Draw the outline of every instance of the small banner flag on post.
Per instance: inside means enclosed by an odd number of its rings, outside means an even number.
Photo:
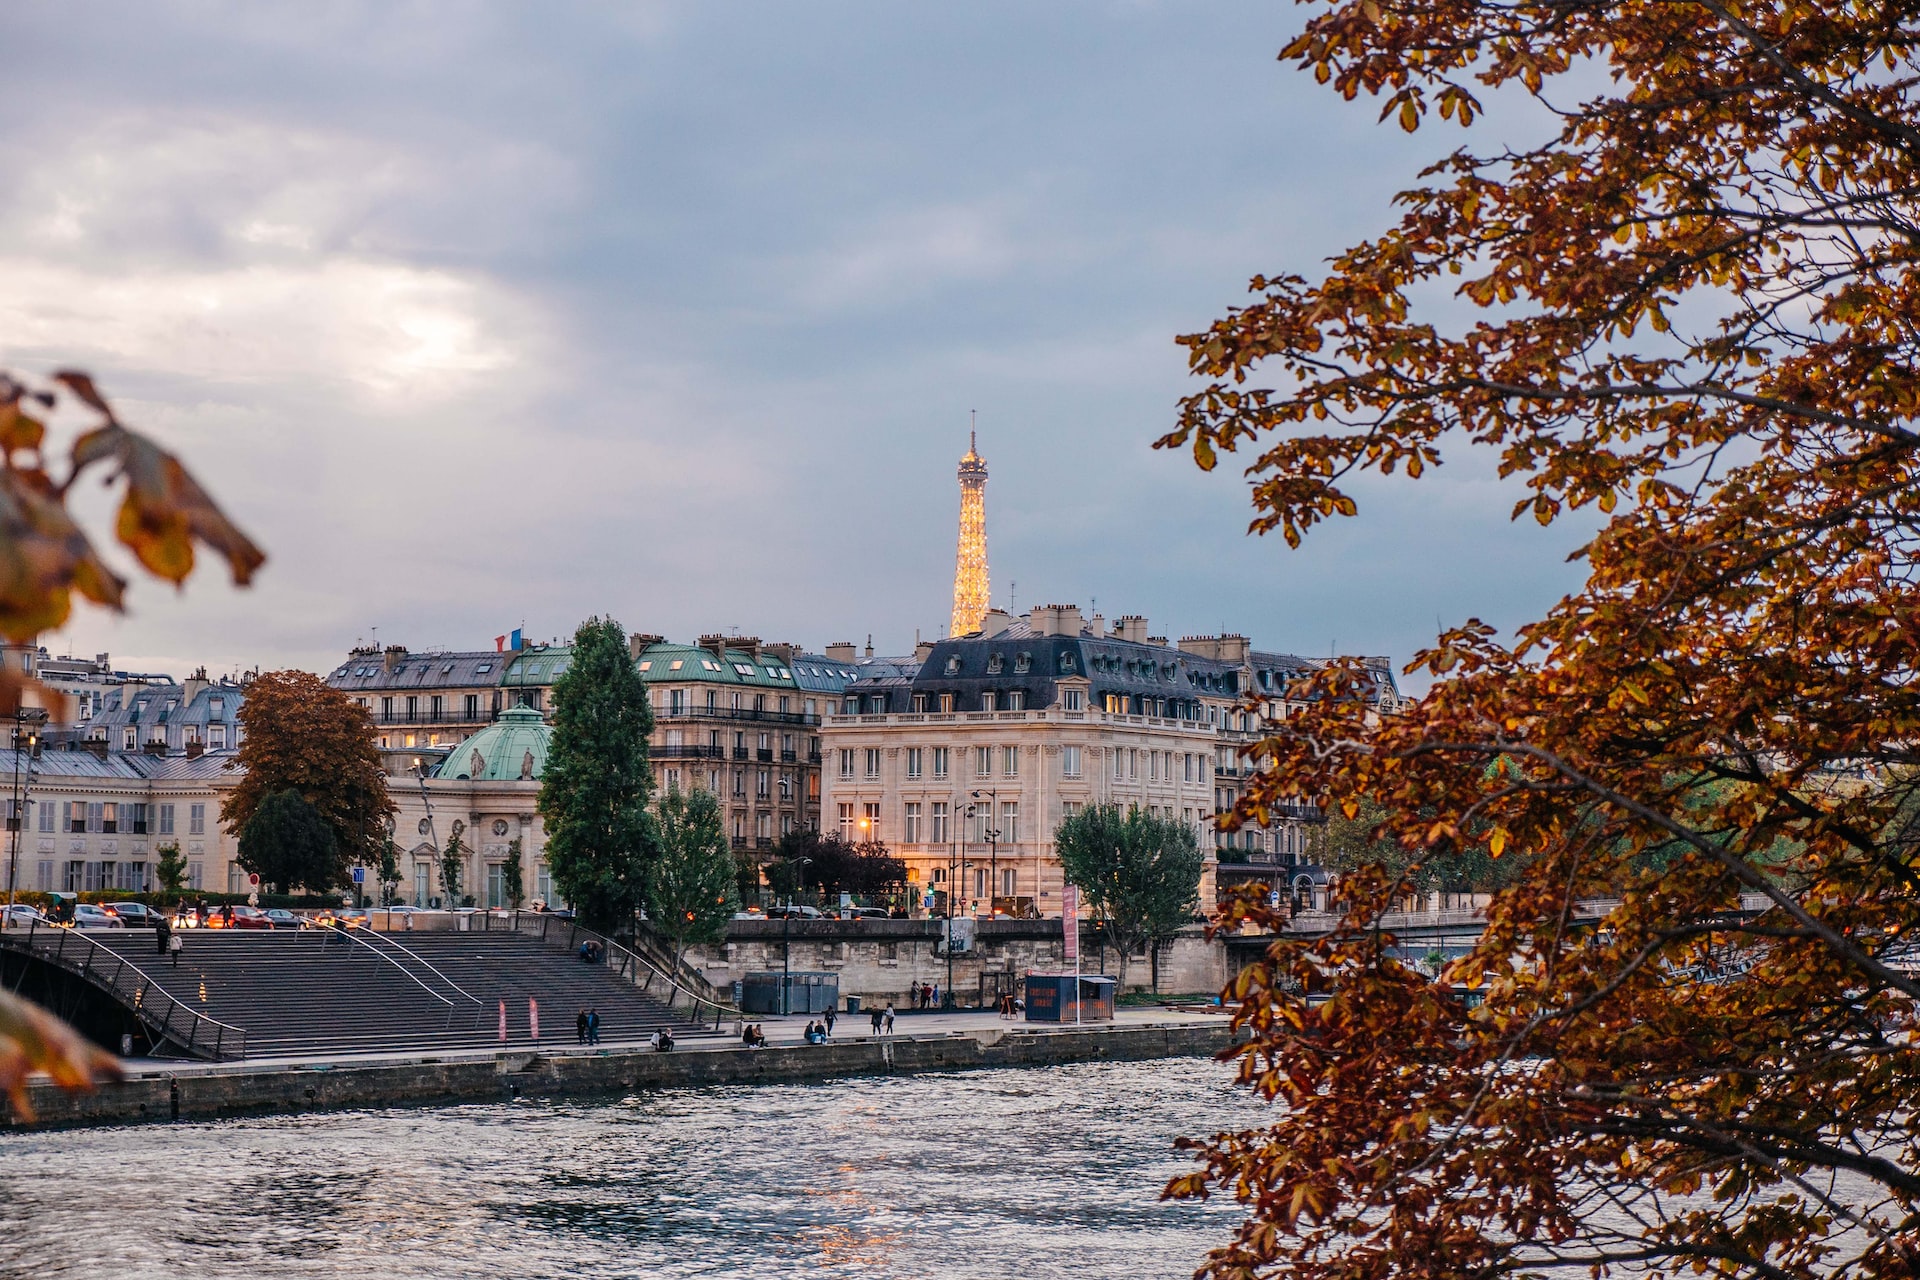
[[[1074,964],[1077,972],[1079,953],[1078,924],[1078,891],[1076,885],[1068,884],[1063,888],[1062,901],[1063,945],[1063,960]]]
[[[502,999],[499,1003],[498,1031],[499,1039],[503,1042],[508,1041],[508,1013],[506,1000]]]
[[[537,999],[529,998],[529,1020],[532,1039],[537,1042],[539,1038],[539,1019]]]

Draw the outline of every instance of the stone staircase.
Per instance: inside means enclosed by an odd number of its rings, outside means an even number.
[[[333,931],[187,931],[178,966],[156,957],[150,931],[90,931],[90,938],[143,967],[163,991],[207,1016],[246,1030],[248,1058],[371,1052],[533,1047],[528,1000],[538,1001],[541,1046],[573,1046],[576,1015],[581,1008],[598,1009],[602,1043],[643,1040],[656,1030],[670,1029],[678,1039],[706,1034],[688,1012],[673,1010],[608,970],[514,932],[411,933],[403,936]],[[500,1001],[507,1005],[508,1038],[499,1038]]]

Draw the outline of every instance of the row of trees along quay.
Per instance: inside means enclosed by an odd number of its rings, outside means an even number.
[[[1254,529],[1298,546],[1326,520],[1360,514],[1360,475],[1428,477],[1446,456],[1483,456],[1515,490],[1514,520],[1574,523],[1582,586],[1509,636],[1473,619],[1446,631],[1408,669],[1432,679],[1428,693],[1387,717],[1363,713],[1361,671],[1335,663],[1292,692],[1308,711],[1269,730],[1237,821],[1305,802],[1371,828],[1336,885],[1337,927],[1323,937],[1278,940],[1234,981],[1241,1081],[1275,1103],[1269,1124],[1186,1144],[1196,1164],[1166,1189],[1175,1198],[1231,1193],[1248,1217],[1205,1264],[1212,1276],[1358,1280],[1566,1273],[1792,1278],[1920,1275],[1920,1051],[1909,937],[1920,922],[1920,700],[1916,530],[1920,530],[1920,121],[1916,112],[1916,4],[1607,2],[1581,5],[1339,0],[1314,4],[1281,58],[1401,128],[1493,132],[1485,144],[1440,153],[1362,238],[1313,273],[1255,276],[1249,301],[1183,341],[1199,384],[1160,443],[1211,470],[1230,454],[1250,478]],[[1422,878],[1456,882],[1473,862],[1499,864],[1481,940],[1436,982],[1405,964],[1379,919]],[[1250,894],[1226,909],[1222,926],[1279,929],[1281,912]],[[1574,920],[1580,900],[1608,902],[1597,926]]]

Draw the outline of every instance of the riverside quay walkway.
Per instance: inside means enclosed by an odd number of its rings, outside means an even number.
[[[805,1016],[752,1018],[766,1032],[767,1048],[746,1048],[733,1035],[682,1042],[670,1053],[633,1041],[578,1047],[569,1025],[557,1043],[488,1050],[468,1049],[440,1053],[364,1052],[249,1059],[244,1062],[129,1060],[126,1078],[83,1094],[65,1094],[43,1080],[28,1086],[36,1127],[47,1128],[393,1106],[505,1101],[723,1085],[782,1085],[835,1077],[1216,1055],[1234,1043],[1227,1012],[1137,1008],[1120,1010],[1112,1022],[1087,1025],[1035,1025],[1000,1020],[994,1012],[899,1013],[894,1034],[870,1035],[862,1015],[842,1018],[828,1044],[804,1044]],[[22,1124],[0,1097],[0,1129]]]
[[[632,956],[601,941],[589,964],[562,938],[511,930],[390,934],[328,928],[293,931],[188,931],[177,960],[158,954],[152,931],[41,929],[0,931],[0,981],[73,1021],[93,1039],[131,1056],[225,1060],[395,1051],[422,1052],[531,1045],[538,1039],[573,1041],[578,1011],[597,1010],[601,1040],[642,1039],[661,1029],[683,1039],[711,1035],[716,1012],[696,1013],[692,997],[682,994],[669,1009],[664,978],[642,989],[631,970],[611,961]]]

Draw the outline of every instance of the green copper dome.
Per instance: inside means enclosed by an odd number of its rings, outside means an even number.
[[[543,772],[553,731],[545,724],[540,713],[521,704],[502,712],[495,723],[469,737],[457,746],[435,772],[435,778],[450,780],[493,781],[538,780]]]

